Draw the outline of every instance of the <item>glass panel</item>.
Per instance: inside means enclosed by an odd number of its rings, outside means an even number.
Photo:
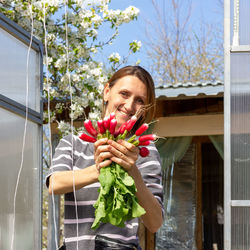
[[[18,102],[25,105],[26,91],[26,63],[28,50],[28,46],[27,46],[4,30],[0,28],[0,42],[1,40],[0,53],[1,57],[0,64],[0,87],[1,85],[0,94],[1,94]],[[39,53],[31,49],[30,53],[29,66],[29,91],[28,106],[35,111],[40,112],[40,60]]]
[[[250,10],[250,1],[248,0],[239,0],[240,4],[239,8],[240,18],[239,23],[240,45],[250,45],[250,34],[249,30],[250,24],[250,20],[249,16]]]
[[[195,146],[193,143],[187,151],[183,158],[178,163],[174,163],[166,168],[163,172],[164,201],[165,218],[162,226],[156,236],[156,249],[196,249],[195,244],[195,235],[196,213],[196,180],[195,182],[196,174],[196,170],[194,165],[195,159]]]
[[[40,126],[34,123],[29,121],[27,127],[27,133],[25,146],[23,167],[21,172],[19,184],[17,191],[16,202],[15,225],[15,234],[14,249],[40,249],[41,233],[40,221],[41,213],[41,192],[40,187],[41,179],[40,175],[41,143],[41,139]],[[1,199],[0,214],[0,249],[10,249],[13,229],[13,217],[14,195],[17,178],[21,162],[21,154],[25,120],[23,118],[1,108],[0,109],[1,124],[0,137],[0,156],[1,162],[0,167],[1,171],[0,180]]]
[[[231,151],[232,187],[232,200],[250,200],[250,149],[250,93],[250,53],[233,53],[231,56],[231,131]]]
[[[232,226],[231,230],[232,244],[232,249],[235,250],[244,250],[250,249],[250,208],[238,207],[233,207],[232,210]]]

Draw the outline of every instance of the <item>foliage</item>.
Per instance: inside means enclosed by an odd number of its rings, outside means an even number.
[[[93,222],[92,229],[99,228],[100,222],[109,223],[119,227],[123,227],[125,226],[124,222],[133,218],[139,217],[145,213],[145,211],[139,204],[137,199],[135,195],[136,191],[135,183],[133,179],[120,165],[112,163],[110,166],[101,169],[99,179],[101,186],[99,193],[98,199],[94,205],[95,209],[95,221]]]
[[[127,56],[121,57],[116,51],[108,57],[107,62],[100,62],[96,59],[98,52],[102,51],[105,46],[110,46],[118,35],[120,26],[138,18],[139,11],[136,7],[130,6],[124,10],[113,10],[109,8],[110,0],[40,0],[36,1],[14,0],[5,0],[1,2],[0,9],[2,13],[13,20],[27,31],[31,32],[32,26],[35,37],[42,41],[44,46],[44,79],[43,92],[45,100],[47,101],[50,109],[50,116],[48,116],[48,111],[44,110],[44,118],[46,122],[51,121],[57,121],[59,130],[64,134],[69,133],[70,129],[69,119],[65,121],[60,116],[63,112],[67,111],[67,116],[74,120],[79,119],[86,119],[87,114],[91,119],[96,119],[100,115],[101,105],[102,104],[101,95],[104,85],[112,72],[118,68],[121,64],[126,63]],[[134,53],[140,49],[141,44],[137,41],[132,41],[129,45],[128,55]],[[111,36],[105,35],[111,33]]]

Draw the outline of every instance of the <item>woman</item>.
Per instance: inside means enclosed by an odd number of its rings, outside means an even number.
[[[109,224],[101,224],[98,229],[92,231],[91,226],[94,220],[94,210],[93,206],[98,196],[98,189],[100,186],[98,179],[100,168],[108,166],[112,161],[121,165],[134,179],[137,190],[136,194],[140,205],[144,208],[146,212],[141,218],[145,226],[153,233],[157,231],[162,223],[162,200],[161,169],[159,155],[154,145],[149,147],[150,155],[144,159],[138,156],[139,151],[138,148],[124,140],[116,142],[105,138],[97,141],[94,144],[85,142],[76,137],[67,136],[61,140],[55,152],[51,169],[47,181],[50,194],[61,194],[65,194],[65,239],[66,249],[77,249],[77,244],[80,249],[95,249],[95,236],[100,235],[123,242],[128,246],[130,244],[138,246],[138,239],[137,235],[138,225],[138,218],[128,221],[124,228],[119,228]],[[114,111],[117,121],[117,128],[136,114],[141,114],[135,126],[136,130],[144,121],[149,122],[153,118],[155,97],[153,80],[149,73],[141,67],[137,66],[127,66],[117,71],[111,78],[104,89],[103,98],[103,112],[105,117]],[[74,185],[77,205],[77,216],[75,210]]]

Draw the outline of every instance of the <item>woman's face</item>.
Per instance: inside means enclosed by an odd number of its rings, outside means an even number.
[[[147,89],[145,84],[141,80],[134,76],[129,75],[121,78],[116,82],[111,89],[108,84],[104,90],[104,101],[108,101],[105,116],[108,116],[111,112],[115,112],[115,114],[117,121],[117,127],[118,127],[128,120],[147,103]]]

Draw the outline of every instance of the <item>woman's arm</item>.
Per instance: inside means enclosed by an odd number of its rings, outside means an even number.
[[[163,222],[161,205],[151,192],[147,187],[143,179],[141,174],[136,165],[136,161],[138,158],[139,149],[132,144],[127,142],[123,140],[116,142],[109,140],[108,142],[110,146],[109,150],[114,156],[109,159],[119,164],[124,167],[133,178],[137,189],[137,193],[136,194],[140,205],[146,210],[146,214],[143,215],[142,218],[144,224],[150,231],[154,233],[159,229]]]
[[[147,187],[144,182],[140,172],[136,166],[134,166],[128,172],[133,178],[134,179],[137,190],[136,196],[137,196],[140,205],[145,209],[146,213],[141,217],[144,225],[148,228],[147,229],[153,233],[157,232],[160,227],[161,227],[163,220],[162,214],[162,210],[159,202],[158,201]]]
[[[98,181],[99,172],[96,167],[97,166],[93,165],[89,167],[84,169],[71,171],[62,171],[53,173],[49,178],[49,193],[52,194],[52,189],[54,194],[63,194],[71,192],[73,192],[73,184],[75,184],[75,190],[81,189],[83,187],[90,184],[94,183]]]
[[[95,151],[94,158],[95,164],[83,169],[77,170],[71,171],[73,170],[67,171],[58,171],[53,173],[49,178],[49,193],[52,194],[52,189],[54,194],[63,194],[68,193],[73,191],[73,185],[75,185],[75,190],[81,189],[83,187],[90,184],[94,183],[98,181],[99,171],[100,167],[105,167],[111,164],[111,160],[108,158],[112,157],[112,153],[108,152],[107,138],[103,138],[94,143]]]

